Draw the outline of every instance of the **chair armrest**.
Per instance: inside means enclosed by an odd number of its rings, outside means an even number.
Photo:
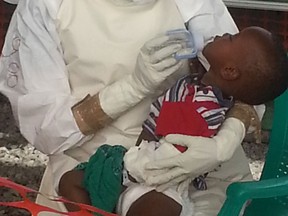
[[[283,177],[258,181],[242,182],[235,182],[228,186],[226,193],[227,197],[224,204],[219,212],[218,216],[238,216],[244,204],[247,200],[261,198],[265,198],[281,196],[288,195],[288,176]]]

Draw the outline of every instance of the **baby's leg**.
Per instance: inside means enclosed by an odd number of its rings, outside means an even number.
[[[59,184],[59,194],[65,198],[66,199],[74,202],[86,204],[91,205],[91,203],[88,192],[83,188],[82,183],[84,176],[84,171],[80,170],[73,170],[66,172],[61,178]],[[77,211],[81,209],[79,207],[72,204],[66,203],[65,205],[68,211]]]
[[[129,209],[126,215],[127,216],[159,216],[163,215],[168,216],[180,216],[182,210],[182,206],[171,198],[162,193],[153,190],[143,195],[132,204]]]

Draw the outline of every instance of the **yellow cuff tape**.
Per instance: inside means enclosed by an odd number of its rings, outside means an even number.
[[[99,95],[98,94],[93,96],[88,95],[82,100],[78,103],[73,106],[72,109],[73,114],[77,124],[79,128],[84,135],[87,135],[92,134],[101,129],[105,127],[105,126],[113,121],[113,119],[111,118],[102,110],[99,99]]]

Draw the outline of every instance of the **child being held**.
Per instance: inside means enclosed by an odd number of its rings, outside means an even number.
[[[167,144],[161,137],[170,134],[179,134],[210,137],[214,136],[223,122],[227,111],[232,107],[235,100],[252,105],[261,104],[274,99],[286,90],[288,81],[288,66],[286,54],[280,42],[267,30],[257,27],[249,27],[234,35],[226,34],[218,36],[204,47],[203,53],[210,65],[210,69],[197,81],[190,74],[177,81],[176,85],[170,89],[152,105],[148,118],[144,123],[142,132],[137,142],[138,146],[130,148],[128,152],[121,146],[114,146],[102,145],[82,168],[70,171],[64,174],[60,180],[59,189],[60,195],[72,201],[87,204],[91,204],[110,212],[114,211],[123,216],[151,216],[155,215],[176,216],[188,216],[193,215],[193,205],[188,195],[188,186],[191,181],[198,190],[206,190],[205,176],[210,172],[197,176],[183,182],[180,191],[178,187],[171,187],[162,192],[157,192],[154,187],[147,185],[146,180],[149,175],[145,168],[146,163],[155,160],[172,157],[186,151],[183,146]],[[73,206],[67,204],[66,208],[70,211],[78,210]],[[118,202],[119,194],[125,190],[121,195]],[[122,173],[126,176],[122,180]]]

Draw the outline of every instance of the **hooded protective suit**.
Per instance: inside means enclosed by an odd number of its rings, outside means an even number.
[[[216,0],[141,0],[136,1],[118,0],[21,0],[11,21],[2,53],[0,68],[0,91],[8,97],[12,105],[13,113],[22,133],[28,141],[41,151],[49,155],[49,161],[43,179],[40,191],[45,194],[56,195],[58,182],[61,175],[74,167],[80,162],[86,161],[89,157],[101,145],[106,143],[111,145],[120,144],[128,148],[134,145],[141,130],[141,124],[148,114],[150,104],[156,95],[149,95],[123,114],[109,125],[92,135],[86,136],[81,132],[74,118],[71,108],[88,94],[96,94],[112,84],[133,73],[140,48],[148,40],[171,29],[184,28],[184,23],[188,23],[190,29],[200,32],[208,43],[216,34],[221,35],[226,32],[233,33],[238,31],[222,1]],[[207,177],[208,191],[192,191],[191,196],[195,204],[195,216],[216,215],[223,202],[227,185],[234,181],[251,178],[249,168],[243,151],[238,141],[238,145],[227,148],[232,158],[218,169]],[[171,85],[178,78],[188,71],[182,70],[172,76],[163,85],[163,90]],[[39,197],[36,202],[62,210],[66,210],[64,206],[58,203],[52,203]],[[199,57],[207,69],[209,67],[201,53]],[[240,127],[240,141],[244,135],[244,129]]]

